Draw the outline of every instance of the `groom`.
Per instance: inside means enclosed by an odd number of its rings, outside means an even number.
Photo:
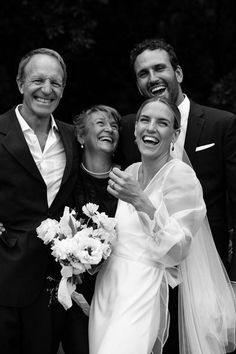
[[[78,161],[77,148],[72,127],[67,124],[54,119],[52,115],[61,100],[66,82],[66,66],[60,55],[55,51],[45,48],[40,48],[27,53],[19,63],[17,79],[18,88],[23,97],[22,103],[0,116],[0,159],[1,163],[0,178],[0,221],[4,224],[6,231],[0,234],[0,348],[1,354],[50,354],[56,351],[57,343],[53,342],[53,324],[46,279],[50,271],[51,255],[41,240],[37,238],[35,230],[42,220],[48,218],[59,218],[65,205],[71,205],[72,190],[76,181]]]
[[[182,91],[183,72],[173,47],[162,39],[148,39],[136,45],[130,54],[130,62],[135,75],[139,92],[146,98],[154,96],[166,97],[175,102],[181,112],[181,131],[173,153],[174,157],[183,159],[183,150],[185,149],[203,189],[204,198],[207,208],[208,219],[217,249],[225,266],[229,270],[228,254],[229,238],[228,228],[233,227],[236,231],[236,121],[236,117],[232,113],[200,105],[191,100]],[[125,166],[140,160],[140,154],[134,140],[135,113],[122,117],[119,145],[119,162]],[[164,348],[165,353],[178,354],[178,337],[177,318],[173,318],[173,313],[176,313],[178,305],[176,297],[170,296],[170,311],[171,317],[170,336]],[[234,245],[235,249],[230,267],[230,275],[234,288],[236,277],[236,239]],[[226,220],[231,212],[232,225]],[[172,329],[174,323],[176,326],[173,332]],[[171,338],[174,332],[173,341]],[[230,213],[227,209],[229,205]]]

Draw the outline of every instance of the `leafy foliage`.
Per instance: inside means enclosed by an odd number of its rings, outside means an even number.
[[[212,104],[229,109],[235,109],[231,97],[234,93],[234,75],[236,47],[235,36],[236,29],[235,16],[236,4],[234,0],[184,0],[180,1],[170,0],[56,0],[42,2],[38,0],[9,0],[1,4],[0,21],[0,31],[2,50],[0,62],[0,71],[2,80],[0,90],[0,112],[4,111],[21,100],[15,82],[17,67],[20,57],[30,50],[39,47],[49,47],[59,51],[67,63],[69,77],[63,100],[57,111],[58,116],[63,120],[71,121],[72,117],[87,106],[97,103],[102,103],[114,106],[123,114],[136,110],[142,99],[137,91],[135,81],[129,66],[129,52],[135,43],[148,37],[165,37],[175,48],[184,72],[184,91],[194,99],[204,104]]]

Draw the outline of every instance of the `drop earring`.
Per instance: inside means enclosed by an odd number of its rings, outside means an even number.
[[[174,151],[174,142],[171,142],[171,151]]]
[[[81,150],[82,149],[84,148],[84,144],[82,142],[80,146],[81,146]]]

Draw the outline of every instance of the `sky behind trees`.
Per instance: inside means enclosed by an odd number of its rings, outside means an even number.
[[[236,28],[235,15],[236,5],[234,0],[135,0],[54,0],[42,2],[38,0],[9,0],[1,4],[0,17],[0,33],[1,43],[0,72],[2,81],[0,87],[0,114],[21,101],[15,81],[18,63],[21,57],[30,50],[41,47],[47,47],[57,50],[65,59],[68,69],[68,82],[63,98],[55,116],[70,123],[74,115],[90,105],[98,103],[111,105],[124,114],[136,111],[142,99],[138,93],[129,63],[129,53],[134,44],[146,38],[155,37],[163,37],[174,46],[184,73],[183,90],[195,100],[203,104],[209,104],[236,112],[236,67],[235,63],[236,45]]]

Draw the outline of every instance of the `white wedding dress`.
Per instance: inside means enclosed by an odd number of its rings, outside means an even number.
[[[182,281],[186,283],[186,274],[189,268],[183,270],[178,266],[185,259],[189,259],[194,238],[203,223],[206,212],[205,206],[202,196],[202,189],[191,167],[179,160],[173,159],[160,169],[144,190],[156,208],[153,221],[145,213],[137,212],[133,206],[123,201],[119,201],[115,218],[118,220],[118,238],[113,248],[113,252],[109,259],[105,262],[98,275],[93,300],[91,305],[89,321],[89,332],[90,354],[141,354],[160,353],[168,335],[169,318],[168,313],[168,285],[174,287]],[[211,345],[206,338],[206,345],[199,349],[194,350],[196,343],[184,339],[184,344],[181,343],[182,353],[211,354],[225,353],[217,350],[214,339],[210,339],[214,346],[214,350],[210,352]],[[189,337],[188,329],[195,338],[198,327],[191,330],[191,320],[187,329],[185,325],[187,320],[194,312],[190,308],[186,314],[182,308],[182,318],[183,337]],[[127,171],[137,179],[140,162],[129,167]],[[227,293],[231,308],[232,316],[236,313],[231,288]],[[191,295],[191,289],[184,287],[182,302]],[[207,338],[208,325],[204,323],[203,336]],[[198,298],[201,308],[204,317],[204,305]],[[207,299],[206,308],[211,300]],[[228,288],[227,275],[225,282]],[[232,325],[234,331],[235,319]],[[203,261],[199,258],[200,266]],[[228,341],[224,337],[223,341]]]

